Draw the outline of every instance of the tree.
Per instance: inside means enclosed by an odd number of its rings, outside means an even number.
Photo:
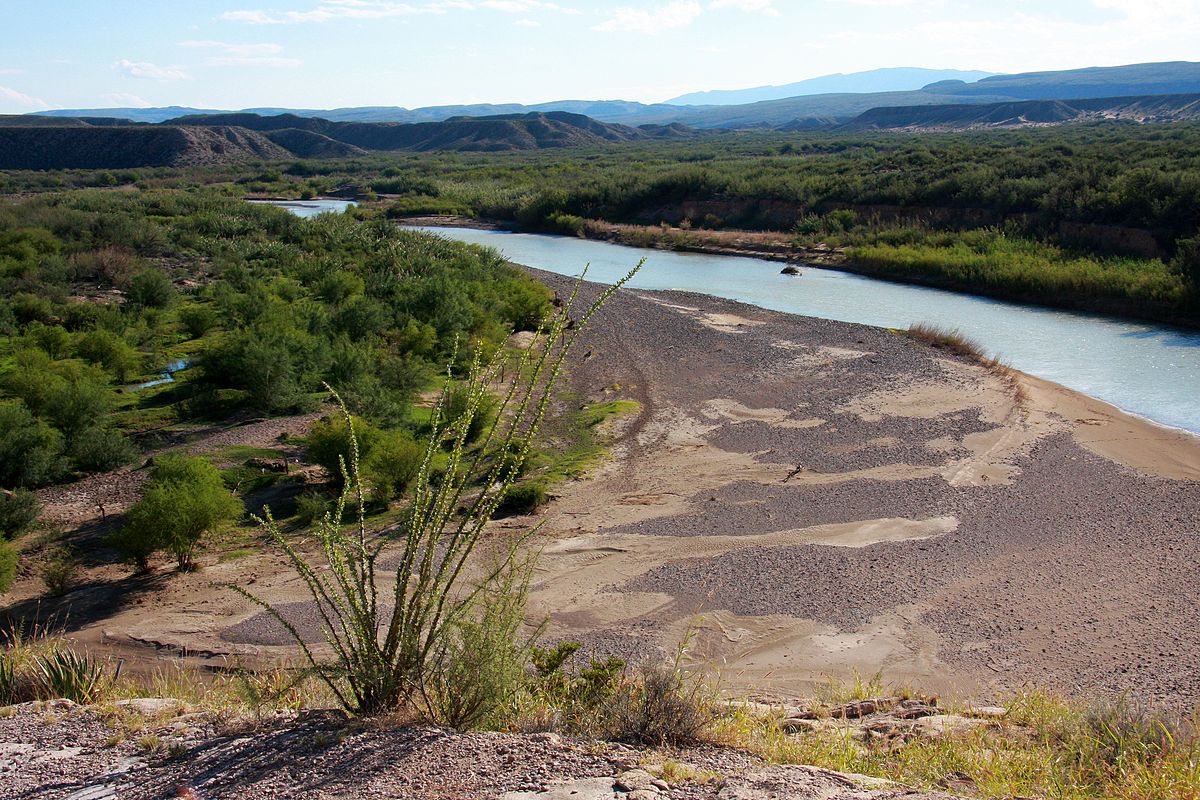
[[[170,279],[162,273],[153,269],[148,269],[133,277],[127,292],[127,299],[134,306],[144,308],[168,308],[174,301],[177,295]]]
[[[166,455],[159,458],[140,500],[127,512],[124,526],[111,540],[111,544],[120,551],[142,571],[149,569],[149,557],[160,550],[168,550],[174,555],[181,570],[194,569],[193,556],[203,537],[216,531],[239,517],[243,510],[242,505],[225,486],[217,468],[204,458]]]
[[[22,403],[0,405],[0,487],[36,487],[55,482],[66,472],[67,465],[63,455],[62,435],[43,422],[35,418]]]

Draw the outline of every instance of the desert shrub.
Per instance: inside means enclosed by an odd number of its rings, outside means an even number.
[[[523,352],[480,448],[469,448],[471,424],[498,378],[505,353],[500,348],[486,361],[475,360],[459,390],[465,399],[460,415],[447,414],[452,387],[449,381],[431,415],[429,440],[413,489],[413,500],[394,535],[400,540],[391,611],[381,609],[376,564],[380,549],[367,533],[358,446],[351,434],[347,481],[335,512],[315,528],[324,563],[314,564],[299,553],[268,511],[260,522],[304,582],[322,618],[332,660],[319,658],[296,628],[272,605],[238,585],[228,587],[263,608],[291,634],[305,661],[345,708],[361,715],[391,712],[421,696],[443,694],[453,679],[448,677],[441,691],[433,674],[439,653],[457,652],[464,638],[474,636],[470,624],[486,618],[485,595],[502,591],[518,557],[515,547],[474,584],[466,584],[462,572],[513,478],[500,475],[499,466],[484,456],[493,439],[500,450],[518,436],[533,440],[550,404],[554,386],[576,335],[630,273],[598,298],[577,320],[571,320],[571,300],[545,322],[538,346]],[[348,503],[357,509],[357,524],[346,528],[341,514]],[[343,404],[343,417],[348,433],[354,430]],[[443,462],[435,474],[434,457]]]
[[[508,516],[530,514],[547,503],[548,498],[545,488],[537,483],[529,482],[511,486],[505,493],[497,511],[498,516]]]
[[[35,321],[42,322],[50,319],[54,313],[53,305],[46,298],[30,293],[19,293],[11,299],[11,308],[18,325],[27,325]]]
[[[949,329],[927,324],[918,323],[911,326],[907,332],[910,337],[926,343],[938,349],[942,349],[981,362],[987,361],[982,346],[958,329]]]
[[[521,636],[532,564],[514,562],[494,572],[498,579],[483,586],[472,609],[455,620],[445,635],[436,642],[421,685],[422,697],[428,714],[434,722],[461,730],[480,726],[505,706],[513,703],[526,682],[533,638]]]
[[[126,295],[127,301],[137,308],[151,308],[160,309],[169,307],[174,301],[177,295],[171,280],[160,271],[153,269],[147,269],[134,276],[130,282]]]
[[[378,441],[365,457],[365,473],[367,480],[378,499],[386,501],[400,497],[419,473],[425,449],[404,430],[380,434]]]
[[[298,523],[305,526],[310,525],[316,521],[322,519],[330,508],[329,500],[319,492],[310,491],[299,495],[296,500],[296,512],[295,516]]]
[[[334,481],[341,482],[343,477],[343,467],[348,470],[353,448],[357,447],[358,457],[366,461],[383,436],[382,432],[362,418],[333,416],[327,419],[318,421],[311,427],[307,440],[309,461],[323,467]]]
[[[486,395],[479,400],[479,407],[473,411],[469,419],[466,431],[466,442],[470,444],[475,443],[495,420],[496,410],[495,402],[490,395]],[[445,400],[445,413],[448,420],[452,423],[459,418],[466,417],[468,408],[471,402],[469,395],[469,388],[459,384],[452,384],[447,390]]]
[[[603,660],[593,658],[583,666],[574,669],[568,666],[582,647],[579,642],[562,641],[549,648],[531,647],[530,661],[533,667],[533,675],[527,687],[532,709],[523,709],[527,715],[531,711],[536,716],[539,707],[553,716],[550,725],[575,733],[594,734],[603,733],[607,724],[607,711],[624,675],[625,663],[622,659],[611,656]]]
[[[6,592],[14,582],[18,571],[20,556],[19,552],[13,542],[0,538],[0,593]],[[0,705],[4,705],[3,696],[3,676],[0,674]],[[0,662],[4,655],[0,654]],[[0,670],[4,665],[0,663]]]
[[[141,370],[141,358],[137,350],[121,337],[110,331],[103,329],[93,329],[81,335],[75,345],[76,354],[90,363],[101,365],[119,381],[124,382]]]
[[[63,595],[72,588],[78,578],[79,566],[74,554],[69,548],[60,545],[50,549],[46,554],[40,569],[40,576],[48,592],[55,596]]]
[[[85,472],[101,472],[111,470],[128,463],[134,459],[138,452],[136,447],[121,433],[110,428],[100,427],[91,427],[75,435],[71,442],[69,454],[77,468]]]
[[[702,681],[685,673],[679,665],[642,664],[624,679],[609,702],[607,710],[607,735],[614,739],[653,746],[682,745],[696,742],[717,717],[714,704],[710,701]]]
[[[19,489],[15,491],[0,491],[0,539],[14,540],[25,534],[35,521],[40,510],[40,506],[36,496],[33,492],[23,489]]]
[[[63,455],[63,444],[61,435],[47,424],[35,418],[23,404],[0,404],[0,486],[13,488],[20,487],[33,488],[49,484],[58,480],[67,472],[67,462]]]
[[[193,556],[204,536],[212,533],[239,517],[243,510],[241,504],[225,486],[220,471],[204,458],[166,455],[158,458],[140,500],[128,510],[122,529],[110,539],[111,544],[142,571],[147,570],[149,557],[160,550],[168,550],[176,557],[179,568],[183,570],[194,568]]]
[[[179,310],[178,315],[182,325],[192,339],[201,338],[216,326],[218,319],[216,311],[208,305],[189,305]]]
[[[28,341],[56,360],[64,358],[70,354],[71,346],[71,336],[61,325],[47,325],[40,322],[34,322],[25,327],[25,335]]]
[[[109,409],[111,404],[110,392],[107,386],[87,374],[76,374],[53,383],[52,390],[45,398],[39,412],[55,426],[70,442],[79,434],[95,425]]]

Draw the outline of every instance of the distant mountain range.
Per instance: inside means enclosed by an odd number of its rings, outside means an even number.
[[[983,71],[943,70],[916,68],[885,68],[875,70],[846,74],[838,73],[783,85],[773,85],[735,90],[715,90],[690,93],[665,101],[671,105],[734,105],[820,94],[871,93],[917,90],[932,83],[950,80],[972,82],[997,74]]]
[[[943,78],[919,87],[889,91],[828,91],[837,87],[911,86],[923,71],[906,68],[824,77],[785,86],[683,96],[659,105],[620,101],[567,100],[533,105],[499,104],[441,106],[413,109],[394,107],[343,108],[327,110],[267,108],[244,109],[244,113],[272,116],[283,114],[341,122],[383,122],[412,123],[445,121],[451,118],[558,112],[586,115],[602,122],[635,126],[647,124],[663,125],[677,123],[697,128],[771,128],[785,126],[800,128],[848,122],[864,112],[878,108],[999,103],[1028,100],[1067,100],[1200,92],[1200,62],[1165,62],[1159,63],[990,76],[968,81],[964,78]],[[230,112],[177,107],[137,109],[121,108],[36,112],[44,116],[75,117],[116,117],[139,122],[162,122],[190,115],[210,115]],[[737,95],[748,98],[778,90],[801,92],[787,97],[764,97],[753,102],[726,103]],[[950,71],[928,71],[936,75],[955,74],[971,76],[981,73],[954,73]],[[683,99],[694,99],[702,105],[679,104]]]
[[[555,112],[454,119],[417,124],[337,122],[288,114],[265,117],[248,113],[187,116],[161,123],[136,123],[108,118],[36,117],[32,125],[28,116],[0,117],[0,169],[104,169],[152,166],[186,166],[231,163],[250,160],[347,157],[373,151],[424,151],[428,150],[499,151],[583,146],[663,138],[687,138],[697,133],[681,125],[635,127],[601,122],[582,115]]]

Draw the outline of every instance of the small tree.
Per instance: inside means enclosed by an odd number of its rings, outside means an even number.
[[[111,540],[112,544],[142,571],[148,570],[150,556],[161,550],[168,550],[174,555],[181,570],[194,569],[193,556],[202,538],[238,518],[243,510],[241,503],[224,485],[219,470],[204,458],[167,455],[160,457],[140,500],[127,512],[124,526]]]

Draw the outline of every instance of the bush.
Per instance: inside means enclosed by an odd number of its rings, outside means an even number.
[[[18,550],[12,542],[5,540],[0,540],[0,593],[6,592],[14,582],[17,574],[20,557]],[[0,697],[0,705],[3,705],[3,696]],[[0,686],[0,696],[3,693]]]
[[[374,493],[380,500],[387,501],[401,496],[418,474],[424,455],[424,447],[418,443],[405,431],[397,431],[382,434],[366,459],[365,473]]]
[[[296,519],[298,523],[305,526],[310,525],[319,520],[329,511],[330,505],[328,498],[317,492],[309,491],[298,496],[296,502]]]
[[[512,486],[505,493],[497,511],[497,516],[509,516],[531,514],[546,503],[549,499],[545,490],[540,484],[530,482]]]
[[[192,339],[197,339],[202,337],[215,327],[218,319],[216,311],[207,305],[189,305],[179,310],[179,317],[180,321]]]
[[[71,347],[71,338],[66,329],[58,325],[46,325],[40,322],[32,322],[25,329],[25,336],[37,347],[49,355],[51,359],[57,360],[65,358],[69,355]]]
[[[44,699],[67,699],[77,703],[88,704],[99,699],[107,680],[101,666],[91,655],[77,653],[68,648],[45,655],[35,656],[33,667],[40,692]]]
[[[173,284],[167,276],[157,270],[148,269],[133,277],[126,294],[127,301],[134,306],[140,308],[167,308],[175,301],[176,294]]]
[[[343,475],[342,466],[343,462],[347,470],[351,469],[353,441],[357,440],[359,464],[365,464],[371,453],[382,437],[382,432],[360,417],[333,417],[314,423],[307,438],[309,461],[325,468],[333,481],[340,483]],[[353,440],[351,433],[351,423],[353,427]]]
[[[0,405],[0,486],[14,488],[19,487],[32,488],[56,482],[66,473],[67,463],[63,455],[63,444],[61,434],[34,417],[22,403]]]
[[[193,556],[203,537],[217,530],[240,516],[243,510],[242,505],[225,486],[219,470],[204,458],[166,455],[158,459],[141,498],[126,514],[124,527],[111,540],[112,545],[141,570],[148,570],[148,557],[161,550],[168,550],[174,555],[181,570],[194,568]]]
[[[94,329],[82,335],[77,342],[75,348],[77,355],[92,364],[100,364],[120,382],[126,382],[131,376],[139,373],[141,366],[141,358],[137,350],[121,337],[110,331],[103,329]]]
[[[103,384],[87,375],[80,374],[58,382],[45,399],[43,408],[39,410],[70,442],[79,434],[95,425],[109,409],[111,402],[109,389]]]
[[[25,534],[37,518],[40,508],[36,495],[32,492],[24,489],[19,489],[15,491],[0,491],[0,539],[9,540],[14,540]]]
[[[608,736],[613,739],[653,746],[683,745],[696,743],[706,728],[716,720],[717,714],[705,695],[703,684],[697,679],[687,676],[678,665],[646,664],[637,669],[634,675],[626,678],[611,699],[608,709]]]
[[[133,460],[138,453],[137,449],[124,435],[113,429],[98,427],[91,427],[77,434],[72,441],[69,453],[77,468],[85,472],[104,472],[126,464]]]
[[[79,569],[76,558],[69,548],[62,546],[56,546],[49,551],[41,567],[40,573],[43,583],[50,594],[56,596],[63,595],[72,588],[76,581]]]
[[[400,519],[395,586],[385,591],[395,602],[389,611],[380,610],[377,562],[380,550],[367,533],[361,480],[357,462],[351,458],[338,512],[316,526],[321,561],[302,556],[269,514],[260,522],[303,581],[324,617],[324,629],[334,660],[320,659],[293,624],[268,602],[236,584],[228,587],[267,611],[294,639],[306,663],[347,710],[364,715],[390,713],[425,696],[430,714],[436,713],[436,699],[459,691],[453,675],[437,670],[442,654],[462,652],[465,642],[487,634],[488,596],[510,597],[517,552],[511,550],[473,586],[465,583],[464,571],[513,478],[499,475],[496,466],[469,455],[467,441],[475,414],[481,410],[505,352],[500,348],[485,362],[471,367],[461,394],[467,399],[459,416],[445,415],[453,389],[448,380],[431,420],[430,435],[410,508]],[[556,313],[535,346],[524,353],[490,431],[502,451],[518,434],[533,439],[552,400],[552,393],[576,335],[615,290],[634,275],[636,269],[604,293],[568,329],[570,302]],[[454,717],[470,719],[491,702],[475,702],[482,692],[464,685],[465,701],[454,701]],[[505,666],[489,662],[485,697],[505,696],[513,689],[498,685],[491,677],[514,674]],[[495,650],[506,664],[522,649],[512,635]],[[347,530],[340,510],[349,505],[357,509],[357,523]],[[431,461],[448,442],[444,467],[434,474]],[[350,415],[342,403],[343,423],[348,436],[354,429]],[[470,498],[464,510],[458,500]]]

